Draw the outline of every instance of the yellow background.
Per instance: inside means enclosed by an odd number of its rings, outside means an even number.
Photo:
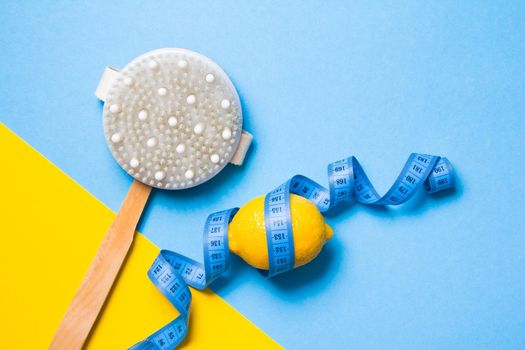
[[[93,256],[115,214],[104,205],[0,123],[0,157],[2,164],[0,175],[0,288],[0,349],[46,349]],[[124,349],[141,340],[176,317],[178,313],[150,282],[145,273],[160,250],[141,234],[137,234],[131,251],[87,345],[88,349]],[[189,334],[181,347],[187,349],[281,349],[280,346],[210,290],[201,292],[192,290],[193,298]]]

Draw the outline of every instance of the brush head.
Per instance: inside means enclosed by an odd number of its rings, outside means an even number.
[[[214,176],[230,161],[238,146],[242,131],[242,113],[239,97],[232,83],[224,71],[210,59],[198,53],[183,49],[160,49],[145,54],[133,60],[123,69],[114,80],[108,90],[103,111],[103,124],[106,141],[116,161],[134,178],[148,185],[159,188],[173,190],[189,188],[205,182]]]

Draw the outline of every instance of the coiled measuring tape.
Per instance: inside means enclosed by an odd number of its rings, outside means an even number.
[[[412,153],[395,182],[383,197],[378,194],[355,157],[350,157],[328,165],[328,174],[329,190],[303,175],[296,175],[266,195],[264,206],[264,212],[269,262],[269,270],[262,273],[270,277],[294,268],[294,245],[290,211],[290,193],[299,195],[311,201],[323,213],[343,202],[348,202],[354,197],[357,202],[370,205],[399,205],[411,198],[422,183],[428,193],[434,193],[453,187],[455,182],[453,169],[447,158],[416,153]],[[144,340],[129,349],[133,350],[174,349],[187,335],[191,296],[188,286],[202,290],[228,269],[230,253],[228,247],[228,225],[239,209],[233,208],[208,215],[204,229],[204,265],[172,251],[162,250],[148,271],[148,276],[153,283],[181,314],[177,318]]]

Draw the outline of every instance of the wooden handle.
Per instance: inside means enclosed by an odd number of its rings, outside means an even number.
[[[151,191],[151,187],[134,180],[132,185],[116,217],[103,240],[99,249],[69,307],[48,349],[59,350],[77,350],[81,349],[100,311],[132,243],[136,226]]]

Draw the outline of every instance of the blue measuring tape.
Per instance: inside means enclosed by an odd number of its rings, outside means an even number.
[[[310,200],[323,213],[343,202],[351,201],[353,196],[357,202],[370,205],[399,205],[410,199],[422,183],[429,194],[454,187],[455,180],[453,169],[447,158],[416,153],[412,153],[393,185],[383,197],[378,194],[355,157],[351,157],[329,164],[328,169],[329,190],[303,175],[296,175],[266,195],[264,208],[269,264],[269,270],[262,273],[270,277],[294,268],[294,245],[290,211],[290,194],[295,194]],[[204,229],[204,265],[172,251],[162,250],[153,263],[148,272],[149,279],[180,313],[177,318],[144,340],[129,349],[134,350],[143,350],[174,349],[185,337],[188,331],[188,324],[191,299],[191,293],[188,286],[202,290],[227,270],[230,254],[228,247],[228,225],[239,209],[233,208],[208,215]]]

